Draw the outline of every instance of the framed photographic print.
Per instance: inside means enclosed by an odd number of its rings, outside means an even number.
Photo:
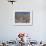
[[[15,25],[16,25],[20,26],[18,25],[22,26],[26,25],[24,26],[30,25],[28,26],[32,25],[32,20],[33,16],[32,15],[32,11],[16,11],[15,14]]]

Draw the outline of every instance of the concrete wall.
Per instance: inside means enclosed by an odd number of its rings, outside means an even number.
[[[9,0],[0,0],[0,40],[15,40],[15,39],[17,36],[18,32],[25,32],[30,34],[31,36],[30,37],[34,40],[38,40],[36,41],[44,40],[42,41],[46,40],[46,0],[17,0],[13,5],[9,2],[7,1]],[[28,11],[33,10],[33,25],[31,26],[16,26],[12,23],[15,23],[13,21],[13,17],[15,13],[16,10],[22,10],[20,11],[25,10],[30,10]]]

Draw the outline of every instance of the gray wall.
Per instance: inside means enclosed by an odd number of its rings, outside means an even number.
[[[17,0],[16,3],[13,4],[13,5],[9,2],[6,0],[0,0],[0,40],[12,40],[10,39],[15,40],[15,38],[16,38],[18,33],[21,32],[25,32],[31,34],[31,38],[34,40],[41,41],[39,40],[44,40],[42,41],[46,40],[46,12],[45,14],[46,10],[46,0]],[[28,11],[33,10],[33,25],[31,26],[15,26],[13,20],[14,14],[16,10],[30,10]]]

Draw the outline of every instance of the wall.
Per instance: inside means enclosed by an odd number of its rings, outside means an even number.
[[[45,41],[43,40],[46,40],[46,35],[45,37],[46,33],[46,20],[45,22],[46,18],[46,12],[45,14],[46,10],[46,1],[44,0],[17,0],[16,3],[13,4],[13,5],[9,2],[6,0],[0,0],[0,40],[12,40],[10,39],[14,40],[15,40],[15,39],[17,36],[18,32],[25,32],[30,34],[32,39],[35,40],[40,41],[41,40]],[[13,17],[16,10],[30,10],[28,11],[33,10],[33,25],[31,26],[15,26],[13,23]]]

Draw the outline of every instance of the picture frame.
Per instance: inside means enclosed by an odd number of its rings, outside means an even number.
[[[33,11],[15,11],[14,20],[14,24],[17,26],[32,26],[33,22]]]

